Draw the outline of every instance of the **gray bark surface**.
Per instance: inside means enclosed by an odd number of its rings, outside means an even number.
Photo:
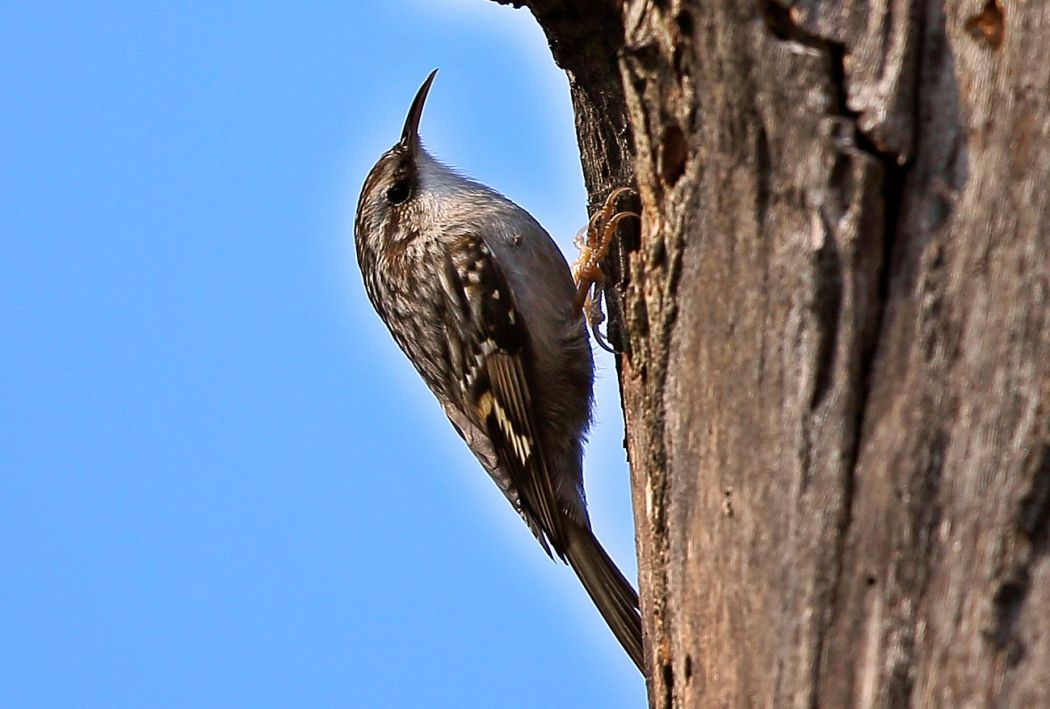
[[[547,34],[555,61],[569,74],[584,172],[593,208],[616,186],[635,185],[643,215],[640,232],[627,229],[605,266],[613,281],[610,333],[621,352],[618,361],[632,475],[651,707],[762,706],[1050,707],[1050,197],[1050,3],[1001,0],[885,0],[845,3],[827,1],[528,0],[527,5]]]

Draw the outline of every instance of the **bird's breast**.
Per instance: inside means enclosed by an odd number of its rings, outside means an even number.
[[[375,307],[394,339],[432,389],[443,391],[449,368],[448,338],[444,330],[444,299],[441,291],[439,270],[443,257],[419,238],[389,245],[378,253],[375,265],[366,279],[366,288]]]

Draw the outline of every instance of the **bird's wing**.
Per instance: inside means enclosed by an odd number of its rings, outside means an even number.
[[[519,502],[520,511],[546,548],[548,542],[561,557],[564,552],[563,516],[535,417],[534,394],[528,362],[529,342],[527,333],[504,274],[485,242],[477,236],[463,236],[450,250],[440,274],[443,293],[448,301],[444,308],[455,392],[453,398],[465,418],[485,433],[503,473]],[[464,438],[463,426],[450,414]]]

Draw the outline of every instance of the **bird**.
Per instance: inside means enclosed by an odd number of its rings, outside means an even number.
[[[423,146],[418,132],[424,106],[437,69],[422,83],[411,104],[399,140],[378,159],[363,183],[354,220],[355,251],[368,299],[394,339],[439,402],[449,421],[549,556],[555,556],[572,568],[610,629],[639,670],[645,673],[639,596],[594,535],[587,510],[582,471],[583,446],[592,415],[594,365],[584,317],[577,296],[578,287],[562,253],[542,226],[525,210],[492,189],[457,172],[436,159]]]

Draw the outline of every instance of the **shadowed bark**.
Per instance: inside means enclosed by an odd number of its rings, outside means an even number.
[[[1050,4],[999,0],[880,0],[868,3],[750,0],[734,3],[663,0],[528,0],[527,5],[547,34],[554,59],[569,75],[584,173],[593,209],[615,186],[635,185],[643,212],[641,232],[627,227],[605,266],[612,279],[610,336],[616,345],[632,475],[651,706],[1050,706],[1050,198]]]

